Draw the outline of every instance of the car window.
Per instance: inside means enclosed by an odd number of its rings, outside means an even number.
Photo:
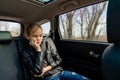
[[[47,22],[43,23],[42,22],[41,26],[43,30],[44,35],[45,34],[49,34],[50,30],[50,21]]]
[[[106,26],[106,17],[107,9],[108,1],[100,3],[99,3],[85,7],[75,10],[59,15],[59,30],[62,37],[62,39],[67,39],[78,40],[82,40],[97,41],[107,42]]]
[[[9,31],[11,33],[12,37],[18,37],[20,34],[21,28],[21,24],[16,22],[4,21],[0,21],[0,31]]]

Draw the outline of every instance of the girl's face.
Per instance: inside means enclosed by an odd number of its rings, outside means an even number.
[[[26,38],[28,39],[28,40],[33,42],[37,44],[38,45],[40,45],[43,39],[43,32],[41,28],[36,27],[31,30],[29,36],[28,34]]]

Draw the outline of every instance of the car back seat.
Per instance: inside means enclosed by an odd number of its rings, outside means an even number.
[[[24,80],[24,76],[23,71],[19,58],[19,54],[15,40],[14,41],[10,33],[10,32],[5,31],[1,31],[0,34],[0,80]]]

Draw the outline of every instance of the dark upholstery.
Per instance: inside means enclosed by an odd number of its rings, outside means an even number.
[[[112,44],[106,48],[103,54],[103,55],[102,59],[103,57],[102,64],[103,74],[104,80],[120,80],[120,45],[114,44],[116,45]]]
[[[120,16],[120,0],[109,0],[108,8],[107,19],[107,30],[108,42],[112,44],[108,46],[105,50],[102,56],[102,68],[104,80],[120,80],[120,20],[119,22]]]
[[[0,44],[8,43],[12,40],[12,36],[11,36],[10,32],[6,31],[0,31]]]
[[[12,36],[11,36],[10,32],[6,31],[1,31],[0,34],[0,41],[4,41],[11,40]]]
[[[22,68],[19,60],[18,52],[15,41],[13,40],[12,39],[11,34],[8,32],[0,32],[0,80],[24,80]]]
[[[109,0],[108,8],[107,17],[107,33],[108,41],[111,43],[119,43],[120,41],[120,0]]]

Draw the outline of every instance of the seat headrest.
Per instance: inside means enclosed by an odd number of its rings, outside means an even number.
[[[120,16],[120,0],[109,0],[108,8],[107,15],[107,36],[108,42],[113,43],[120,43],[120,20],[119,22]]]
[[[11,33],[7,31],[0,31],[0,41],[11,41],[12,39]]]

